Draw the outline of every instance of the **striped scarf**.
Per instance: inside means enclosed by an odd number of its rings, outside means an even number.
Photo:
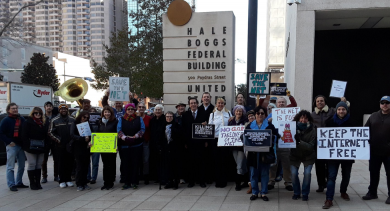
[[[13,115],[15,114],[9,114],[9,117],[15,119],[14,135],[15,139],[17,137],[19,137],[19,128],[21,123],[20,116],[19,114]]]

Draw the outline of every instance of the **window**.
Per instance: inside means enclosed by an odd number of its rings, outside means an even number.
[[[25,60],[25,48],[21,48],[21,59],[24,60]]]

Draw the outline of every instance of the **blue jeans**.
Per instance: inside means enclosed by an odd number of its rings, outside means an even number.
[[[340,186],[340,193],[346,193],[348,185],[349,185],[350,178],[352,166],[353,162],[346,160],[329,160],[328,163],[328,176],[327,189],[326,196],[327,200],[333,200],[334,195],[335,191],[335,183],[337,176],[339,167],[341,164],[342,174],[342,180]]]
[[[254,168],[256,167],[251,166],[250,169],[250,178],[252,189],[252,194],[255,195],[261,194],[264,195],[268,193],[268,189],[269,175],[270,164],[266,164],[260,163],[258,165],[259,169]],[[260,171],[261,173],[261,191],[259,191],[258,180]]]
[[[313,165],[309,165],[305,167],[304,168],[304,176],[302,186],[302,192],[301,190],[300,181],[298,175],[299,175],[298,170],[299,172],[299,167],[298,167],[291,165],[292,182],[294,193],[294,195],[301,195],[301,192],[303,196],[308,196],[310,192],[311,176],[311,172]]]
[[[91,166],[88,167],[88,171],[87,180],[94,180],[96,181],[98,174],[99,165],[100,153],[91,153],[92,161],[92,177],[91,174]]]
[[[24,152],[21,148],[21,146],[16,145],[12,147],[8,145],[6,147],[7,157],[7,161],[6,165],[7,169],[7,176],[6,174],[7,179],[7,183],[8,187],[10,187],[23,184],[22,179],[25,167],[25,163],[26,157]],[[14,172],[15,164],[15,160],[17,160],[18,165],[18,169],[16,179],[16,184],[15,181]]]

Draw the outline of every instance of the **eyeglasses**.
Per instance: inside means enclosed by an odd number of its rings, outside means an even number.
[[[129,110],[137,110],[133,108],[128,108],[130,109],[126,109]]]
[[[381,103],[382,105],[386,104],[390,104],[390,102],[388,101],[382,101]]]
[[[166,116],[166,118],[173,118],[173,116]]]
[[[32,114],[37,115],[41,115],[43,114],[39,112],[35,112]]]
[[[256,112],[257,115],[265,115],[265,113],[263,112]]]

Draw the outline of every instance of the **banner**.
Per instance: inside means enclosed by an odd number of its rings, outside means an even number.
[[[92,138],[91,142],[92,146],[91,149],[91,153],[116,153],[117,149],[117,133],[92,133]]]
[[[339,98],[344,97],[346,87],[347,83],[348,82],[342,81],[334,80],[333,79],[330,93],[330,97],[334,97]]]
[[[203,125],[200,123],[193,123],[192,126],[192,138],[195,139],[214,139],[215,137],[215,125]]]
[[[287,95],[286,90],[287,92],[287,83],[270,83],[270,89],[271,95],[285,96]]]
[[[281,138],[279,138],[278,143],[278,147],[281,148],[296,148],[296,142],[295,138],[296,130],[296,122],[294,121],[279,121],[278,124],[278,131]]]
[[[248,74],[249,80],[248,78],[249,84],[249,94],[263,95],[267,95],[270,94],[270,85],[271,73],[267,72],[258,72],[256,73],[252,73]]]
[[[85,123],[81,123],[76,125],[79,132],[79,135],[83,137],[91,136],[91,130],[88,122],[83,122]]]
[[[272,124],[276,127],[278,127],[279,124],[277,123],[280,121],[293,121],[294,118],[296,114],[298,114],[300,111],[300,107],[287,107],[285,108],[273,108],[272,111]]]
[[[129,101],[129,89],[130,83],[129,78],[123,77],[109,77],[109,89],[110,93],[109,98],[110,101]]]
[[[328,159],[351,160],[370,160],[370,149],[369,142],[370,136],[369,131],[369,127],[340,127],[336,128],[317,128],[317,159]]]
[[[244,133],[245,127],[246,126],[240,125],[238,126],[224,126],[220,128],[218,140],[218,146],[243,146],[243,144],[240,138],[240,136]]]
[[[264,152],[269,152],[269,149],[272,144],[272,131],[268,129],[264,130],[251,130],[245,129],[243,139],[244,137],[244,149],[245,151]]]

